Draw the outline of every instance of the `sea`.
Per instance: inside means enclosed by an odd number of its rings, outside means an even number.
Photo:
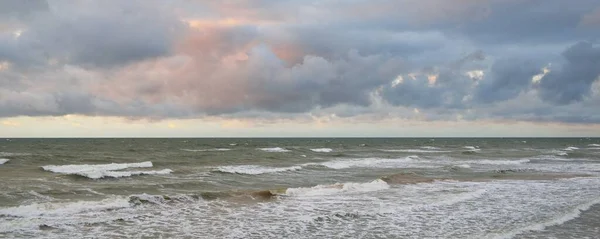
[[[0,139],[0,238],[478,238],[600,238],[600,138],[172,138],[30,139]]]

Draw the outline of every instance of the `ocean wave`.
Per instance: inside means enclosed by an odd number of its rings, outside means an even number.
[[[214,148],[212,149],[181,149],[182,151],[193,152],[202,152],[219,151],[229,151],[232,149],[226,148]]]
[[[91,165],[87,164],[79,165],[49,165],[41,167],[46,171],[63,174],[72,175],[77,175],[93,179],[99,179],[107,177],[119,178],[120,177],[128,177],[138,175],[156,175],[169,174],[173,171],[169,169],[150,171],[116,171],[131,168],[145,168],[154,167],[151,161],[145,161],[147,162],[135,163],[123,163],[101,164]]]
[[[256,165],[241,165],[237,166],[223,166],[216,168],[216,171],[227,173],[238,174],[256,175],[272,173],[276,173],[290,171],[296,171],[302,169],[302,166],[280,167],[282,168],[275,167],[271,167]]]
[[[576,147],[568,147],[562,150],[567,151],[572,151],[577,150],[580,148]]]
[[[451,166],[451,168],[458,169],[469,169],[472,167],[468,164],[458,164],[460,165],[455,165]]]
[[[588,144],[589,147],[600,147],[600,144]]]
[[[0,165],[2,165],[8,162],[9,160],[10,162],[10,159],[2,158],[0,158]]]
[[[290,152],[290,150],[284,148],[278,147],[274,147],[272,148],[260,148],[258,149],[266,152]]]
[[[317,148],[313,149],[310,149],[311,151],[316,152],[324,153],[328,153],[334,151],[330,148]]]
[[[515,229],[508,232],[502,233],[494,236],[493,238],[512,238],[516,236],[525,232],[532,231],[541,231],[550,226],[561,225],[576,218],[580,217],[582,212],[589,210],[593,206],[600,203],[600,198],[591,201],[577,206],[570,211],[555,218],[545,221],[538,223],[532,224],[525,227]]]
[[[303,197],[304,196],[316,196],[329,195],[343,193],[369,192],[374,191],[385,190],[391,187],[384,181],[380,179],[378,179],[371,182],[365,183],[340,183],[325,185],[319,185],[311,187],[288,188],[285,192],[285,196]]]
[[[0,152],[0,157],[6,157],[23,156],[29,156],[33,154],[29,153],[18,153],[4,152]]]
[[[94,211],[103,211],[127,208],[131,206],[131,205],[127,199],[114,197],[115,198],[110,198],[99,201],[87,201],[65,202],[58,202],[36,203],[0,209],[0,216],[11,217],[26,217],[49,216],[61,216]]]
[[[368,168],[372,167],[375,168],[384,167],[384,168],[388,167],[407,166],[406,164],[414,161],[414,160],[420,158],[417,156],[407,156],[409,157],[392,159],[384,158],[374,158],[352,159],[337,160],[320,163],[320,165],[330,168],[335,169],[358,168]]]
[[[439,147],[429,146],[423,146],[419,148],[431,150],[436,150],[440,149]]]
[[[477,146],[464,146],[463,148],[468,150],[469,151],[478,152],[476,151],[481,151],[481,149]]]

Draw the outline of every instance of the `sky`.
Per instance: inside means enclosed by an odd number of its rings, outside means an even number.
[[[195,0],[28,0],[0,0],[0,137],[372,137],[489,137],[532,136],[599,137],[600,131],[600,0]]]

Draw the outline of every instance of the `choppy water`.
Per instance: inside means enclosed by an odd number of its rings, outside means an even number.
[[[0,238],[81,238],[86,237],[105,238],[157,237],[170,238],[588,238],[596,238],[600,231],[600,139],[579,139],[9,139],[0,139]]]

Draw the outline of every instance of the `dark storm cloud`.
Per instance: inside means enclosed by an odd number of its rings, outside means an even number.
[[[526,90],[531,86],[533,77],[541,73],[541,69],[543,65],[528,60],[518,59],[498,59],[493,65],[487,78],[478,85],[475,90],[475,99],[480,103],[489,103],[511,99],[515,97],[520,93]]]
[[[552,71],[542,78],[540,85],[540,91],[543,99],[558,104],[568,104],[574,102],[580,101],[590,94],[593,82],[597,80],[600,75],[600,47],[596,46],[589,42],[579,42],[562,53],[566,61],[559,69]]]

